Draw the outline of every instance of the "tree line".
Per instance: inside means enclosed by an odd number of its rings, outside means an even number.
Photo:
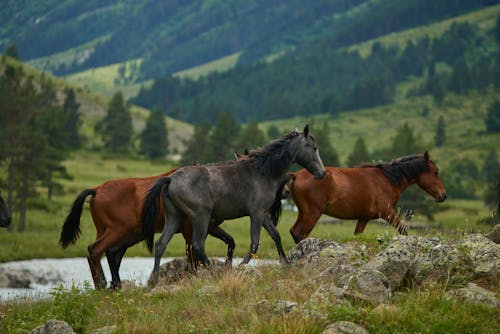
[[[341,111],[347,111],[393,103],[396,93],[396,85],[416,77],[423,79],[424,84],[418,84],[407,94],[412,95],[432,95],[439,102],[449,92],[464,94],[473,89],[483,91],[490,87],[500,89],[500,41],[499,37],[500,17],[492,30],[485,31],[468,23],[455,23],[439,37],[431,39],[427,36],[407,43],[404,47],[373,42],[369,56],[363,58],[358,51],[341,50],[326,43],[319,45],[310,52],[289,54],[270,63],[264,62],[239,66],[223,73],[214,72],[196,80],[177,78],[171,75],[156,79],[150,88],[142,88],[132,102],[145,107],[158,109],[175,118],[194,123],[205,121],[214,122],[220,110],[232,112],[239,122],[246,123],[253,119],[259,121],[325,113],[335,114]]]

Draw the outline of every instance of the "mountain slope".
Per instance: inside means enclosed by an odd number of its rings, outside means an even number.
[[[187,1],[173,1],[91,0],[83,2],[76,0],[34,2],[25,0],[9,0],[0,12],[1,27],[0,32],[0,49],[4,49],[11,43],[17,43],[22,59],[32,61],[38,68],[52,71],[58,74],[67,74],[91,68],[138,59],[143,60],[134,79],[141,81],[192,67],[238,52],[242,52],[241,62],[251,63],[280,51],[307,48],[320,38],[329,43],[344,45],[369,39],[380,35],[445,18],[499,2],[494,0],[444,0],[439,2],[428,0],[385,1],[380,0],[330,1],[282,0],[269,2],[264,0],[244,1],[237,0]]]

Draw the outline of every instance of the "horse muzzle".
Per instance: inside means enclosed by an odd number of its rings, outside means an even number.
[[[447,197],[446,193],[445,193],[438,195],[435,199],[435,201],[439,203],[445,201]]]
[[[315,179],[319,180],[323,179],[326,174],[326,170],[324,169],[319,171],[318,171],[313,174]]]

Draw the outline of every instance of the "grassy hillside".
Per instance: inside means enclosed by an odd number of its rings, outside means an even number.
[[[20,62],[12,58],[6,57],[6,61],[17,66],[21,66],[26,74],[33,77],[35,81],[39,81],[41,75],[49,76],[55,87],[58,92],[58,96],[62,104],[64,97],[63,93],[65,88],[73,88],[76,94],[77,100],[80,105],[80,110],[82,117],[82,122],[81,133],[87,138],[84,141],[84,148],[93,150],[99,146],[100,140],[95,136],[94,131],[95,124],[104,116],[109,103],[110,96],[118,90],[109,91],[109,96],[105,95],[100,89],[89,89],[86,84],[82,86],[48,74],[43,74],[38,70],[29,65]],[[176,120],[166,116],[166,121],[168,130],[169,142],[171,146],[171,152],[175,153],[183,150],[185,145],[185,141],[192,135],[192,126],[184,122]],[[150,112],[144,108],[132,105],[130,107],[133,124],[133,128],[136,135],[140,133],[144,128],[146,119]]]

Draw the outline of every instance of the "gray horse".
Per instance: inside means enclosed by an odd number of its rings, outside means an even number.
[[[8,208],[0,194],[0,227],[9,227],[11,222],[11,219]]]
[[[319,154],[315,140],[309,133],[309,127],[307,124],[303,132],[296,130],[280,139],[274,141],[260,149],[251,152],[246,159],[224,163],[182,167],[172,174],[158,180],[150,189],[145,199],[142,217],[143,232],[150,250],[152,250],[154,233],[154,219],[157,214],[156,204],[162,195],[166,223],[160,237],[155,244],[155,260],[152,281],[155,285],[158,279],[160,260],[173,234],[180,229],[186,217],[192,221],[192,246],[194,255],[205,265],[209,264],[205,251],[205,241],[209,227],[213,224],[224,220],[250,216],[251,222],[251,246],[242,263],[248,263],[259,247],[260,232],[262,225],[274,240],[281,261],[286,263],[286,257],[281,244],[281,238],[269,214],[277,193],[287,178],[288,170],[295,162],[304,167],[318,179],[323,178],[326,172]]]

